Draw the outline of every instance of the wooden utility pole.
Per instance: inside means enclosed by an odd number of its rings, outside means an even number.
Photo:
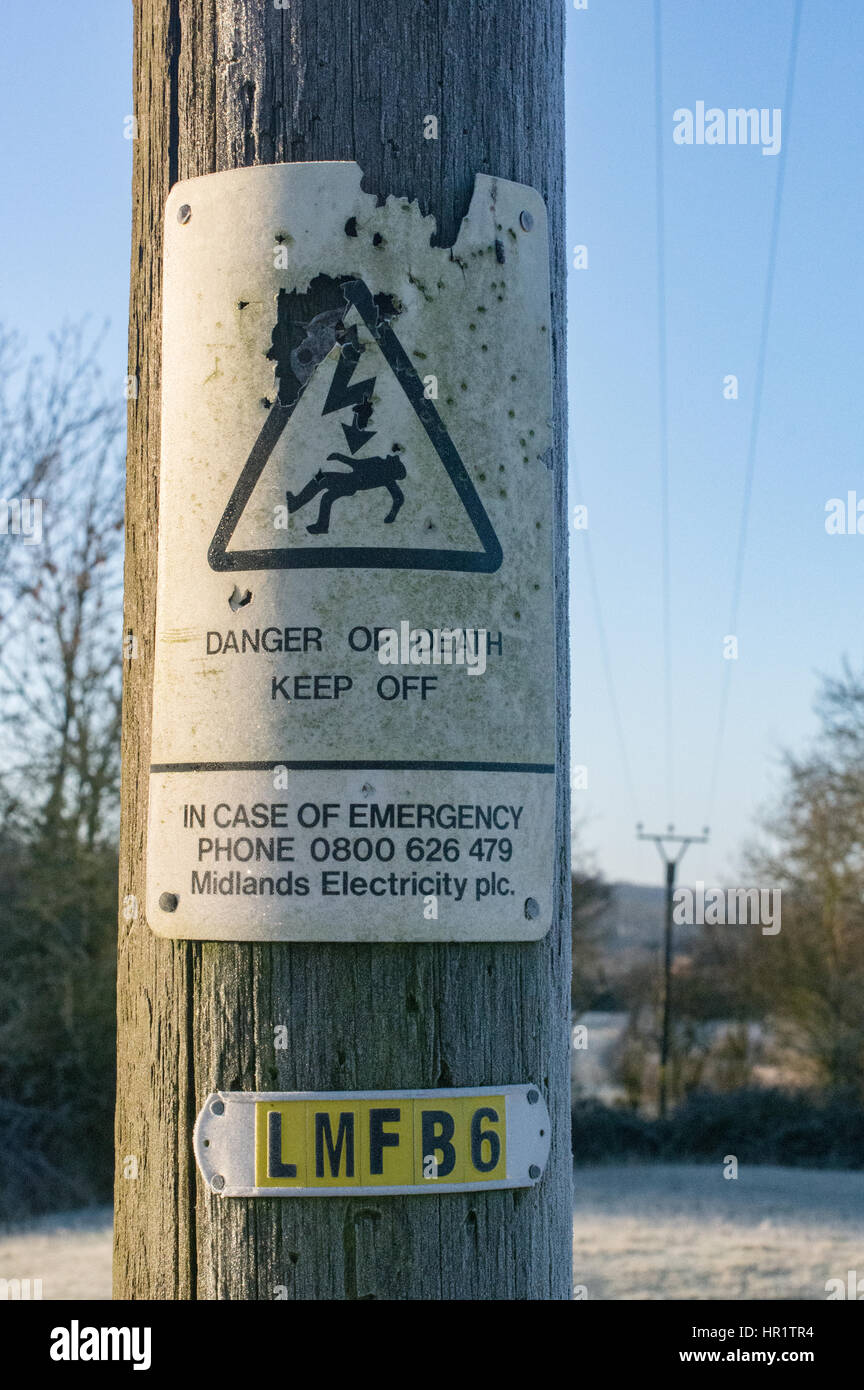
[[[121,1299],[567,1299],[570,1295],[569,981],[570,965],[565,450],[563,175],[563,0],[470,0],[437,6],[418,0],[210,0],[135,0],[135,152],[129,373],[139,381],[129,414],[125,633],[124,775],[118,994],[117,1210],[114,1296]],[[437,219],[439,241],[449,246],[458,231],[478,171],[533,185],[542,193],[550,213],[555,422],[558,823],[553,927],[542,941],[504,944],[245,944],[158,939],[144,921],[144,874],[159,475],[162,221],[166,197],[176,181],[244,165],[355,159],[370,193],[414,198]],[[542,1182],[532,1189],[380,1198],[217,1199],[201,1181],[192,1156],[191,1131],[198,1108],[210,1090],[346,1090],[500,1085],[519,1081],[542,1086],[552,1118],[552,1149]],[[425,116],[438,118],[438,139],[423,138]],[[287,1028],[287,1047],[274,1048],[274,1025]]]
[[[659,1055],[659,1080],[658,1107],[660,1119],[666,1118],[668,1106],[668,1066],[671,1032],[672,1000],[671,994],[673,951],[673,908],[677,868],[690,844],[707,842],[708,832],[707,826],[700,836],[687,836],[674,834],[674,826],[670,825],[665,833],[645,833],[640,822],[637,826],[637,838],[654,841],[665,867],[665,897],[663,950],[660,1001],[661,1025]],[[677,852],[671,855],[666,848],[667,841],[678,846]]]

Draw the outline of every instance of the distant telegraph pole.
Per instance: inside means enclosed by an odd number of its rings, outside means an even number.
[[[563,190],[563,0],[431,6],[421,0],[135,0],[135,149],[129,369],[139,386],[129,408],[122,831],[119,951],[115,1297],[123,1299],[566,1299],[570,1297],[569,924]],[[473,671],[407,665],[399,619],[482,628]],[[391,666],[375,650],[382,623],[396,626]]]
[[[665,833],[645,833],[641,823],[637,825],[637,839],[654,841],[665,867],[665,883],[666,887],[662,969],[661,980],[661,1025],[659,1079],[659,1114],[663,1119],[667,1112],[668,1078],[668,1062],[671,1024],[671,973],[673,949],[673,905],[677,868],[690,844],[707,842],[709,832],[707,826],[699,836],[674,834],[674,826],[670,825]],[[675,854],[671,854],[667,851],[667,844],[680,846]]]

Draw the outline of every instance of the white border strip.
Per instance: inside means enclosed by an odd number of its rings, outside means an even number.
[[[540,1088],[530,1083],[511,1086],[379,1091],[285,1092],[210,1092],[197,1117],[193,1135],[193,1147],[198,1168],[211,1191],[221,1197],[289,1197],[422,1195],[537,1186],[549,1157],[550,1123],[548,1110]],[[432,1099],[440,1100],[492,1096],[505,1096],[507,1178],[490,1181],[451,1183],[430,1180],[426,1185],[357,1185],[334,1187],[255,1187],[255,1116],[243,1113],[260,1101],[337,1101]]]

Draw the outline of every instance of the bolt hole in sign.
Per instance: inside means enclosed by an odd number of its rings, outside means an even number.
[[[492,1088],[374,1092],[282,1093],[213,1092],[206,1100],[196,1122],[193,1143],[199,1169],[212,1191],[223,1197],[431,1193],[532,1186],[541,1178],[549,1153],[549,1115],[540,1090],[532,1084]]]
[[[549,465],[551,394],[547,233],[544,203],[533,189],[480,174],[454,247],[433,247],[434,222],[407,200],[391,197],[381,206],[361,189],[361,170],[351,162],[238,169],[181,183],[169,195],[165,223],[162,407],[157,600],[147,865],[147,920],[158,935],[203,939],[452,941],[537,939],[551,926],[555,842],[553,544],[553,480]]]

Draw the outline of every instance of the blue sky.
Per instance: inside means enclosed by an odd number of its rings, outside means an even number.
[[[658,881],[656,851],[634,840],[634,821],[698,831],[711,814],[712,844],[688,853],[686,877],[734,881],[738,854],[758,811],[776,792],[780,749],[803,744],[816,730],[811,708],[819,673],[862,658],[857,610],[864,537],[829,537],[824,530],[825,501],[864,486],[860,460],[860,341],[864,290],[857,232],[864,139],[859,100],[864,8],[857,0],[804,0],[792,121],[777,159],[750,147],[675,145],[672,114],[678,107],[783,107],[794,0],[663,0],[663,101],[669,449],[672,740],[674,773],[670,797],[665,768],[662,614],[653,3],[649,0],[590,0],[587,11],[568,10],[568,245],[588,245],[589,269],[570,272],[570,440],[574,502],[585,502],[609,657],[633,785],[631,798],[613,721],[585,559],[584,533],[573,535],[573,757],[588,768],[588,789],[573,794],[584,843],[608,877]],[[0,205],[0,317],[38,349],[63,318],[111,324],[102,350],[106,373],[122,392],[126,356],[131,148],[122,131],[131,107],[131,6],[118,0],[44,0],[40,6],[7,6],[0,22],[0,167],[4,196]],[[748,444],[775,186],[782,159],[787,165],[738,631],[739,657],[730,675],[730,699],[715,806],[708,803]],[[739,400],[724,401],[721,383],[729,372],[740,377]]]
[[[860,466],[862,271],[857,245],[864,136],[860,120],[860,64],[864,43],[864,8],[852,0],[804,0],[791,126],[778,158],[751,147],[676,145],[672,112],[682,107],[783,107],[794,0],[663,0],[663,113],[668,369],[673,795],[669,797],[665,765],[662,610],[653,5],[646,0],[589,0],[588,11],[570,11],[568,57],[568,241],[589,246],[588,269],[570,274],[570,437],[573,501],[585,502],[610,661],[634,791],[630,798],[609,703],[581,533],[572,536],[573,761],[588,768],[588,789],[573,793],[583,840],[608,876],[656,881],[659,867],[654,846],[633,843],[633,821],[697,832],[710,816],[712,844],[688,851],[686,877],[734,882],[739,851],[759,810],[778,791],[780,749],[804,744],[816,728],[811,709],[820,671],[836,671],[843,653],[861,662],[861,632],[856,617],[864,538],[825,534],[825,501],[864,485]],[[781,159],[787,162],[761,416],[726,732],[713,811],[708,803],[738,538],[775,187]],[[725,374],[739,375],[739,400],[723,399]]]
[[[42,350],[48,335],[65,319],[78,322],[88,314],[95,329],[111,319],[103,354],[106,375],[115,374],[121,394],[125,375],[130,239],[132,145],[124,136],[124,119],[131,110],[131,5],[123,0],[43,0],[37,5],[6,3],[0,16],[0,178],[3,193],[0,206],[0,321],[25,335],[32,350]]]

